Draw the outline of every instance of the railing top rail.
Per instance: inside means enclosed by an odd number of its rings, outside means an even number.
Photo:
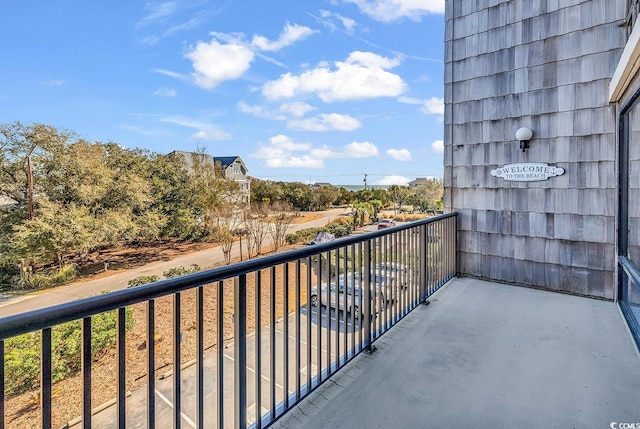
[[[63,323],[88,317],[127,306],[147,301],[197,287],[282,264],[299,260],[308,257],[396,232],[436,222],[448,218],[457,216],[457,211],[442,215],[386,229],[338,239],[334,241],[271,255],[191,274],[185,276],[163,280],[153,283],[116,291],[71,302],[0,318],[0,340],[29,332],[37,331]]]

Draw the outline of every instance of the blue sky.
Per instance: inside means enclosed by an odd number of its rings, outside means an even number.
[[[199,0],[146,2],[114,0],[1,1],[0,50],[0,122],[40,122],[70,130],[90,141],[112,141],[131,148],[144,148],[160,153],[204,147],[213,156],[241,155],[253,177],[265,179],[342,184],[361,184],[366,172],[369,184],[402,184],[417,177],[442,176],[443,100],[444,0],[241,0],[213,1]]]

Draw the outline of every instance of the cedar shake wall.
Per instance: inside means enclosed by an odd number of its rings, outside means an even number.
[[[625,44],[625,29],[618,26],[625,18],[627,0],[446,0],[445,65],[445,208],[459,213],[459,273],[465,275],[609,299],[615,298],[617,183],[617,127],[616,106],[608,102],[608,86]],[[540,162],[564,168],[565,175],[538,182],[510,182],[490,175],[491,171],[507,163]],[[515,138],[515,131],[524,125],[535,132],[530,147],[524,154]]]

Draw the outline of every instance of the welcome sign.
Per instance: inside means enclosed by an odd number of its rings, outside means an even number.
[[[565,171],[563,168],[559,167],[550,166],[544,163],[518,163],[514,164],[508,164],[500,168],[491,171],[491,175],[495,177],[500,177],[507,181],[520,181],[522,182],[547,180],[548,178],[563,175]]]

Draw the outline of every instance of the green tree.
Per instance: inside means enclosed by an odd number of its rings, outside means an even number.
[[[61,151],[72,137],[71,133],[59,130],[53,127],[42,124],[24,125],[19,122],[7,124],[0,124],[0,195],[12,198],[18,203],[19,207],[26,208],[30,200],[28,180],[28,158],[31,162],[31,169],[36,193],[41,193],[42,177],[47,172],[43,164],[52,157],[52,155]]]
[[[437,179],[429,180],[425,183],[415,188],[414,190],[412,202],[422,213],[431,212],[437,212],[438,210],[442,210],[443,204],[444,187],[442,181]]]
[[[148,163],[146,171],[146,179],[150,187],[150,192],[153,197],[151,208],[165,218],[165,224],[161,234],[166,237],[174,237],[182,239],[193,239],[198,237],[198,231],[196,225],[196,203],[198,191],[190,176],[183,156],[173,153],[168,155],[153,155]]]
[[[283,202],[285,193],[284,189],[283,182],[277,182],[261,180],[252,178],[250,191],[251,193],[251,201],[259,203],[272,203]]]
[[[397,214],[397,209],[401,207],[406,200],[410,193],[410,188],[406,186],[391,185],[388,190],[389,197],[394,205],[394,214]]]
[[[311,196],[312,200],[311,205],[313,210],[325,210],[331,206],[340,196],[340,191],[336,187],[332,186],[320,186],[315,189],[311,188]]]

